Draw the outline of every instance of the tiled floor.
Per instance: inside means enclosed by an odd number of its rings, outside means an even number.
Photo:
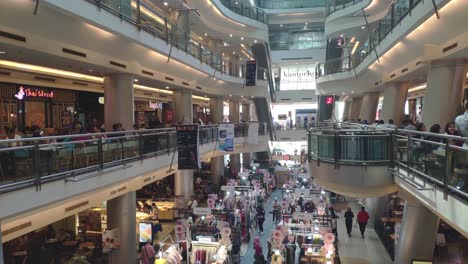
[[[372,229],[367,229],[365,238],[362,239],[357,228],[353,229],[352,237],[348,239],[343,217],[342,218],[343,213],[339,213],[338,230],[339,242],[338,246],[342,264],[388,264],[393,263],[389,257],[382,244],[376,234]],[[267,240],[274,227],[271,214],[267,213],[266,220],[264,224],[265,232],[263,235],[259,235],[261,239],[264,254],[267,254]],[[245,255],[241,259],[241,263],[253,263],[254,257],[253,259],[254,253],[252,244],[252,240]],[[267,205],[266,212],[270,212],[272,209],[272,203],[275,197],[281,198],[281,191],[275,191],[269,200]],[[357,204],[351,203],[351,207],[357,207]],[[286,263],[289,264],[295,264],[293,263]]]

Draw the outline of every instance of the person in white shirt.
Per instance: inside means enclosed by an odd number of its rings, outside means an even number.
[[[6,131],[8,139],[21,139],[22,137],[16,133],[16,129],[15,128],[11,128]],[[11,142],[13,143],[9,143],[9,147],[15,147],[22,146],[22,142]]]
[[[388,123],[385,125],[387,127],[385,128],[394,129],[398,127],[394,124],[394,120],[393,119],[389,119]]]
[[[405,119],[403,122],[403,129],[407,130],[411,130],[415,131],[417,130],[415,126],[413,124],[409,119]]]
[[[457,131],[461,133],[463,137],[468,137],[468,104],[466,104],[465,107],[465,112],[461,115],[457,116],[455,119],[455,123]]]

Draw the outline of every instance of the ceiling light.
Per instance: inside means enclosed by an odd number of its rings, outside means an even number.
[[[217,80],[214,76],[213,79],[213,80]]]
[[[228,44],[224,42],[224,46],[228,46]]]
[[[204,95],[204,97],[207,97],[207,95]]]
[[[350,92],[353,93],[354,93],[354,91]]]
[[[308,25],[308,22],[305,22],[305,25]]]
[[[168,89],[171,87],[167,86],[164,88]]]
[[[280,27],[283,27],[283,24],[280,24]]]
[[[205,33],[203,34],[206,36],[209,34]]]
[[[6,54],[6,51],[0,51],[0,54]]]
[[[241,99],[242,98],[245,96],[241,95]]]
[[[134,79],[134,82],[138,82],[139,80],[138,79]]]
[[[343,37],[345,35],[341,34],[340,37]]]
[[[164,2],[164,6],[167,6],[169,4],[166,2]]]
[[[87,71],[92,72],[93,72],[93,69],[90,69]]]
[[[235,55],[236,53],[234,50],[232,54]]]
[[[232,37],[234,35],[231,34],[228,36]]]
[[[344,93],[343,91],[342,95],[346,94]]]
[[[251,96],[251,98],[254,98],[254,96]]]
[[[361,29],[365,29],[365,26],[362,26]]]
[[[244,37],[241,37],[241,40],[244,40]]]
[[[257,40],[254,40],[254,43],[257,43]]]
[[[238,2],[235,2],[235,5],[238,5]]]
[[[232,97],[231,93],[229,96],[230,97]]]

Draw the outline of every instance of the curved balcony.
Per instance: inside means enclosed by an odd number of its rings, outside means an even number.
[[[201,62],[206,64],[218,71],[224,74],[236,77],[244,77],[245,68],[245,64],[236,61],[224,60],[222,55],[207,48],[196,42],[191,38],[190,33],[182,30],[172,23],[163,15],[153,9],[143,1],[137,0],[132,0],[128,6],[121,5],[118,1],[105,3],[100,0],[84,0],[95,5],[100,9],[109,12],[134,25],[140,30],[146,31],[156,37],[165,41],[174,47],[187,53]],[[240,69],[238,71],[231,69]]]
[[[43,184],[59,180],[73,181],[74,177],[92,174],[96,175],[105,170],[117,170],[134,161],[143,161],[147,159],[163,156],[173,155],[177,150],[176,128],[161,128],[159,129],[146,129],[130,131],[69,135],[65,136],[37,137],[31,138],[0,140],[0,194],[14,191],[34,186],[38,188]],[[218,142],[218,126],[199,126],[199,144],[203,145]],[[235,124],[235,138],[248,137],[249,124]],[[266,125],[259,122],[258,135],[262,136],[267,134]],[[216,156],[215,151],[210,150],[211,154]]]
[[[315,180],[322,186],[335,192],[358,197],[376,197],[396,191],[396,186],[393,182],[392,174],[388,169],[392,160],[392,135],[386,131],[370,130],[364,130],[360,127],[347,124],[341,124],[332,128],[312,128],[309,132],[308,138],[309,142],[309,154],[311,173]]]
[[[354,5],[358,3],[365,1],[363,0],[329,0],[327,4],[327,16],[328,16],[336,12],[337,11],[341,10]]]
[[[405,19],[419,3],[424,2],[421,0],[416,0],[412,1],[398,1],[390,7],[387,15],[377,22],[377,26],[371,31],[369,39],[358,47],[352,55],[321,62],[316,66],[316,78],[335,73],[353,71],[360,65],[360,63],[370,55],[375,56],[375,48],[380,45],[382,41],[386,38],[388,34],[392,32],[396,26],[400,25],[403,19]]]
[[[239,3],[239,1],[233,0],[220,0],[221,3],[226,7],[235,13],[239,14],[239,15],[267,24],[268,22],[268,17],[266,13],[262,10],[260,8],[254,7],[249,4]]]
[[[306,8],[310,8],[325,7],[326,5],[326,1],[324,0],[256,0],[256,4],[259,8],[268,9],[289,9]]]

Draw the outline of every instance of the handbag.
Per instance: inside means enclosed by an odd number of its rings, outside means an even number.
[[[145,253],[147,256],[149,260],[149,264],[153,264],[155,261],[155,256],[154,256],[150,258],[148,254],[146,248],[146,244],[143,248],[145,252]]]

